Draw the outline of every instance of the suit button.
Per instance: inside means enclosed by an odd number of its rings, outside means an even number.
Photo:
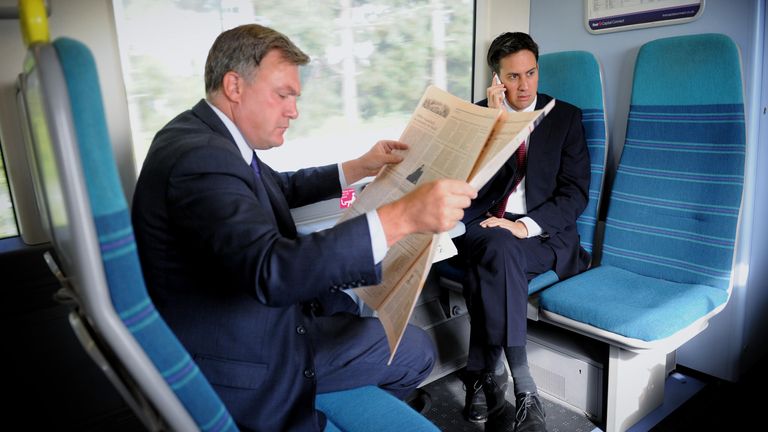
[[[313,369],[309,368],[304,370],[304,375],[306,378],[311,379],[315,377],[315,373]]]
[[[296,330],[297,334],[301,335],[306,334],[306,328],[302,325],[300,325],[296,327]]]
[[[337,286],[333,286],[330,288],[330,292],[332,293],[336,293],[339,290]]]

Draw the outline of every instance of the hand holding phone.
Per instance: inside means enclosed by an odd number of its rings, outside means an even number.
[[[506,89],[496,73],[494,73],[490,87],[488,87],[487,92],[488,106],[492,108],[497,108],[502,105],[505,94]]]

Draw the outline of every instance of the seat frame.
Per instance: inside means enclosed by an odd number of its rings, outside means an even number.
[[[68,317],[75,333],[86,351],[112,382],[114,386],[147,427],[152,430],[168,427],[177,430],[196,430],[196,424],[156,368],[119,318],[111,302],[89,199],[83,176],[83,172],[66,82],[55,48],[50,43],[40,43],[30,46],[24,73],[19,78],[19,100],[24,119],[30,119],[30,100],[26,99],[29,79],[38,79],[44,95],[34,103],[40,103],[47,120],[47,137],[34,137],[34,125],[27,123],[23,125],[32,145],[27,145],[28,157],[31,162],[38,202],[43,209],[44,227],[54,246],[59,263],[50,255],[45,260],[62,285],[57,297],[73,302],[75,307]],[[56,179],[46,178],[42,165],[44,156],[39,151],[52,151],[57,175]],[[50,140],[51,149],[40,149],[40,141]],[[63,207],[65,214],[56,214]]]

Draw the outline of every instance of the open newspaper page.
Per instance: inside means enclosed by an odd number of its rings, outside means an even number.
[[[341,218],[340,222],[361,214],[404,196],[421,184],[442,178],[466,179],[488,138],[499,115],[499,110],[480,107],[456,97],[434,86],[430,86],[426,90],[399,140],[409,145],[409,150],[402,152],[404,159],[400,164],[387,167],[367,186]],[[405,237],[389,249],[382,264],[382,282],[378,285],[359,288],[355,291],[367,305],[377,312],[387,335],[392,359],[425,281],[437,246],[436,236],[428,234],[414,234]]]
[[[474,187],[478,189],[484,185],[500,170],[503,165],[514,153],[521,144],[528,139],[533,130],[553,108],[556,100],[552,99],[547,105],[540,110],[536,110],[529,112],[520,112],[510,113],[505,111],[501,116],[499,121],[495,126],[487,144],[478,158],[474,168],[467,181]]]
[[[537,115],[543,117],[542,113],[528,113],[520,120],[518,114],[506,115],[503,110],[481,107],[458,98],[434,86],[430,86],[426,90],[399,140],[409,145],[409,150],[401,152],[404,158],[399,164],[384,168],[364,190],[342,216],[340,222],[374,209],[400,198],[423,183],[444,178],[483,181],[472,185],[479,188],[492,177],[536,125]],[[376,312],[384,328],[390,347],[390,363],[395,354],[438,249],[438,235],[424,234],[412,234],[402,239],[389,249],[382,263],[382,282],[377,285],[358,288],[354,290],[366,304]],[[505,148],[519,138],[519,142],[511,149]]]

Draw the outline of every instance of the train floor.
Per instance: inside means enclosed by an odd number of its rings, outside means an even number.
[[[683,368],[668,378],[665,393],[665,407],[651,414],[631,428],[630,432],[650,431],[657,432],[674,432],[728,430],[749,430],[743,426],[761,424],[764,418],[762,397],[758,397],[768,384],[768,361],[764,360],[758,363],[737,383],[723,381]],[[514,398],[509,393],[504,411],[484,424],[474,424],[464,420],[461,413],[464,402],[464,389],[458,373],[453,373],[430,383],[422,388],[429,394],[422,413],[444,432],[469,432],[514,431]],[[547,431],[552,432],[598,432],[602,430],[600,423],[591,420],[582,412],[542,393],[542,401],[546,410]],[[680,391],[683,380],[690,390]]]
[[[513,431],[515,415],[514,398],[508,390],[507,403],[502,412],[491,418],[486,424],[476,424],[463,420],[462,413],[465,396],[464,387],[458,372],[446,376],[430,383],[422,388],[429,394],[423,414],[444,432]],[[550,432],[560,431],[579,432],[591,432],[597,427],[584,414],[549,397],[542,393],[542,400],[547,417],[547,425]]]

